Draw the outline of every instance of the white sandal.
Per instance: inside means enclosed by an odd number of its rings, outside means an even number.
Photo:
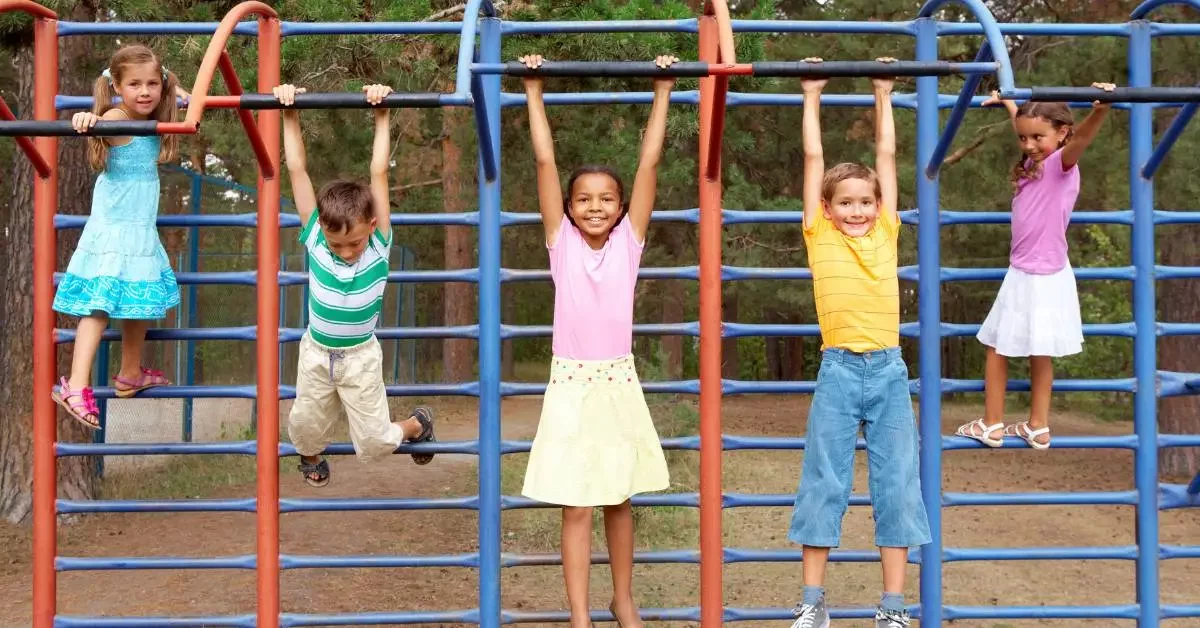
[[[1049,436],[1050,430],[1048,426],[1035,430],[1031,429],[1028,422],[1021,422],[1005,427],[1004,434],[1007,436],[1015,436],[1021,438],[1033,449],[1044,450],[1050,448],[1050,441]],[[1047,440],[1043,443],[1038,441],[1036,437],[1047,435]]]
[[[1001,422],[989,426],[985,424],[983,419],[980,418],[959,427],[956,432],[956,435],[973,439],[978,441],[989,447],[996,448],[1001,447],[1003,443],[1003,435],[1006,429],[1005,425]],[[1002,436],[998,438],[993,438],[988,435],[997,430],[1001,431]]]

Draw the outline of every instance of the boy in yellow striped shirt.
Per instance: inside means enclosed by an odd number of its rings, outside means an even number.
[[[876,628],[903,628],[910,625],[903,597],[908,548],[931,542],[919,481],[917,433],[908,384],[908,370],[899,349],[899,297],[897,271],[897,244],[899,229],[895,134],[891,101],[892,79],[872,79],[875,101],[876,169],[858,163],[841,163],[825,171],[818,104],[826,80],[803,80],[804,106],[802,130],[804,154],[803,229],[822,339],[822,360],[808,421],[803,467],[788,537],[803,546],[804,591],[793,628],[826,628],[829,624],[823,586],[829,549],[839,546],[841,527],[852,486],[855,443],[861,427],[867,444],[870,494],[883,573],[883,594],[875,615]]]

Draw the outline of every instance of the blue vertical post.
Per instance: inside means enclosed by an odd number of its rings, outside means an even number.
[[[110,343],[102,341],[99,346],[96,360],[95,373],[95,385],[102,386],[109,380]],[[93,443],[106,443],[107,436],[108,400],[100,397],[97,401],[98,409],[98,420],[101,427],[93,433]],[[105,456],[95,456],[95,462],[97,475],[103,478]]]
[[[397,338],[394,342],[393,369],[393,383],[400,384],[400,363],[402,348],[405,341]],[[406,285],[402,284],[399,290],[394,291],[397,297],[396,316],[396,327],[403,327],[404,299]],[[407,248],[402,246],[399,249],[399,255],[400,259],[399,270],[402,271],[408,270],[405,263],[407,258]]]
[[[191,186],[189,202],[190,213],[194,216],[201,214],[203,183],[201,178],[189,170],[187,172],[190,178]],[[188,272],[194,273],[198,272],[199,244],[199,227],[191,226],[188,235]],[[191,283],[188,287],[187,302],[187,327],[195,329],[198,325],[198,286]],[[193,399],[189,397],[183,400],[182,441],[191,443],[193,436]],[[185,363],[186,374],[185,385],[192,387],[195,383],[195,371],[196,349],[194,340],[187,340]]]
[[[279,293],[279,327],[283,328],[287,327],[287,307],[286,309],[288,288],[287,286],[281,286]],[[279,377],[280,381],[284,381],[285,350],[286,344],[281,340],[278,347],[279,363]],[[287,253],[281,250],[280,255],[280,271],[288,271],[287,258]]]
[[[920,623],[922,627],[939,628],[942,620],[942,595],[941,486],[942,464],[941,425],[940,234],[939,178],[935,172],[931,178],[925,170],[939,140],[938,77],[917,77],[917,158],[918,247],[919,345],[920,474],[923,501],[928,514],[932,542],[921,548],[920,591]],[[932,18],[919,18],[917,24],[916,61],[936,61],[938,56],[938,38],[936,21]]]
[[[499,628],[501,623],[500,588],[500,476],[501,470],[500,439],[500,368],[501,364],[500,321],[501,207],[499,166],[501,81],[499,74],[481,77],[486,107],[476,107],[476,116],[485,115],[490,142],[480,137],[479,184],[480,213],[479,232],[479,380],[480,384],[479,449],[479,543],[480,553],[479,582],[480,628]],[[501,20],[491,17],[480,19],[480,62],[495,63],[501,60]],[[492,150],[497,175],[489,181],[485,175],[483,150]]]
[[[1136,329],[1134,341],[1134,374],[1136,382],[1134,397],[1134,427],[1138,445],[1135,451],[1135,486],[1138,493],[1136,508],[1136,537],[1139,550],[1136,561],[1136,584],[1139,628],[1150,628],[1159,626],[1158,550],[1159,546],[1158,521],[1157,401],[1156,383],[1155,234],[1152,180],[1141,177],[1141,171],[1153,151],[1153,110],[1151,104],[1132,104],[1130,112],[1130,157],[1129,174],[1131,205],[1134,215],[1132,230],[1132,259],[1135,269],[1133,288],[1133,316]],[[1129,85],[1135,87],[1151,87],[1151,24],[1144,20],[1131,21],[1128,53]]]

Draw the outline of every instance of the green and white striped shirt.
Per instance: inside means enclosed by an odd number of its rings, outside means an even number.
[[[323,231],[318,224],[318,215],[315,210],[298,238],[307,251],[309,271],[309,332],[314,341],[326,347],[341,348],[354,346],[371,339],[380,317],[389,266],[389,252],[392,241],[391,230],[386,238],[377,228],[369,237],[367,246],[357,261],[351,264],[345,262],[328,248]]]

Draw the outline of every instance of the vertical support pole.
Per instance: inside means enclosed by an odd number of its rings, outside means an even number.
[[[500,477],[501,469],[500,436],[501,369],[500,272],[501,259],[500,128],[501,77],[496,74],[481,77],[486,106],[482,112],[487,118],[491,142],[480,141],[480,147],[491,144],[496,172],[491,181],[486,180],[484,155],[479,158],[479,191],[480,205],[479,242],[479,379],[480,383],[479,450],[479,506],[478,533],[480,553],[479,578],[480,628],[497,628],[501,625],[500,584],[500,542],[501,530]],[[501,58],[501,19],[483,17],[480,21],[480,58],[482,63],[499,63]]]
[[[192,216],[200,216],[202,204],[203,182],[201,178],[191,171],[187,171],[190,178],[190,190],[189,209]],[[199,227],[191,226],[188,233],[188,272],[195,273],[199,271]],[[198,284],[189,284],[187,295],[187,328],[198,328]],[[193,437],[193,397],[184,398],[182,437],[183,442],[191,442]],[[195,340],[187,340],[185,361],[186,377],[185,382],[188,387],[195,385],[195,371],[196,349]]]
[[[1130,156],[1129,175],[1131,208],[1134,214],[1132,230],[1132,259],[1135,270],[1133,285],[1133,316],[1136,330],[1134,340],[1134,374],[1136,382],[1134,397],[1134,426],[1137,442],[1135,457],[1135,486],[1138,493],[1136,508],[1136,537],[1139,550],[1136,560],[1136,586],[1139,628],[1150,628],[1159,626],[1158,534],[1158,490],[1155,292],[1155,239],[1153,181],[1141,176],[1141,169],[1153,152],[1153,110],[1151,104],[1134,103],[1130,111]],[[1144,20],[1131,21],[1128,53],[1129,85],[1134,88],[1151,86],[1151,24]]]
[[[33,262],[33,514],[33,628],[53,628],[56,609],[56,510],[57,482],[55,444],[57,433],[57,416],[51,396],[56,370],[56,349],[54,341],[55,314],[51,308],[54,294],[53,277],[56,261],[56,236],[53,219],[58,205],[57,179],[58,159],[58,141],[56,137],[39,137],[34,140],[37,151],[50,166],[51,171],[48,177],[34,177]],[[40,121],[51,121],[57,118],[55,103],[59,78],[57,20],[39,18],[34,21],[34,118]]]
[[[919,299],[919,357],[920,477],[923,501],[928,514],[932,543],[921,547],[920,590],[920,623],[923,628],[938,628],[942,620],[942,523],[941,519],[942,469],[941,423],[940,238],[940,204],[939,179],[935,171],[932,177],[925,171],[939,138],[938,77],[917,77],[917,196],[919,216],[918,239]],[[931,18],[917,19],[916,61],[936,61],[938,56],[938,39],[936,21]]]
[[[98,386],[109,380],[109,367],[111,347],[111,342],[101,342],[97,354],[94,380]],[[98,419],[101,427],[93,433],[93,443],[106,443],[107,435],[108,399],[97,399],[98,411]],[[95,456],[95,465],[97,476],[103,477],[105,456]]]
[[[257,628],[278,628],[280,616],[279,583],[279,370],[279,237],[280,181],[279,174],[280,114],[278,110],[263,110],[258,113],[257,126],[276,174],[273,179],[264,179],[260,168],[258,183],[258,239],[257,334],[257,500]],[[267,93],[279,82],[281,37],[279,20],[261,17],[258,21],[258,92]]]
[[[699,235],[700,410],[700,597],[701,627],[716,628],[723,622],[722,552],[721,423],[720,418],[722,387],[721,356],[721,255],[722,199],[720,153],[712,151],[713,135],[722,131],[712,126],[716,97],[724,98],[717,88],[717,78],[707,77],[700,80],[699,135],[699,208],[700,212]],[[705,15],[699,18],[699,60],[710,63],[718,63],[718,26],[715,16]]]

